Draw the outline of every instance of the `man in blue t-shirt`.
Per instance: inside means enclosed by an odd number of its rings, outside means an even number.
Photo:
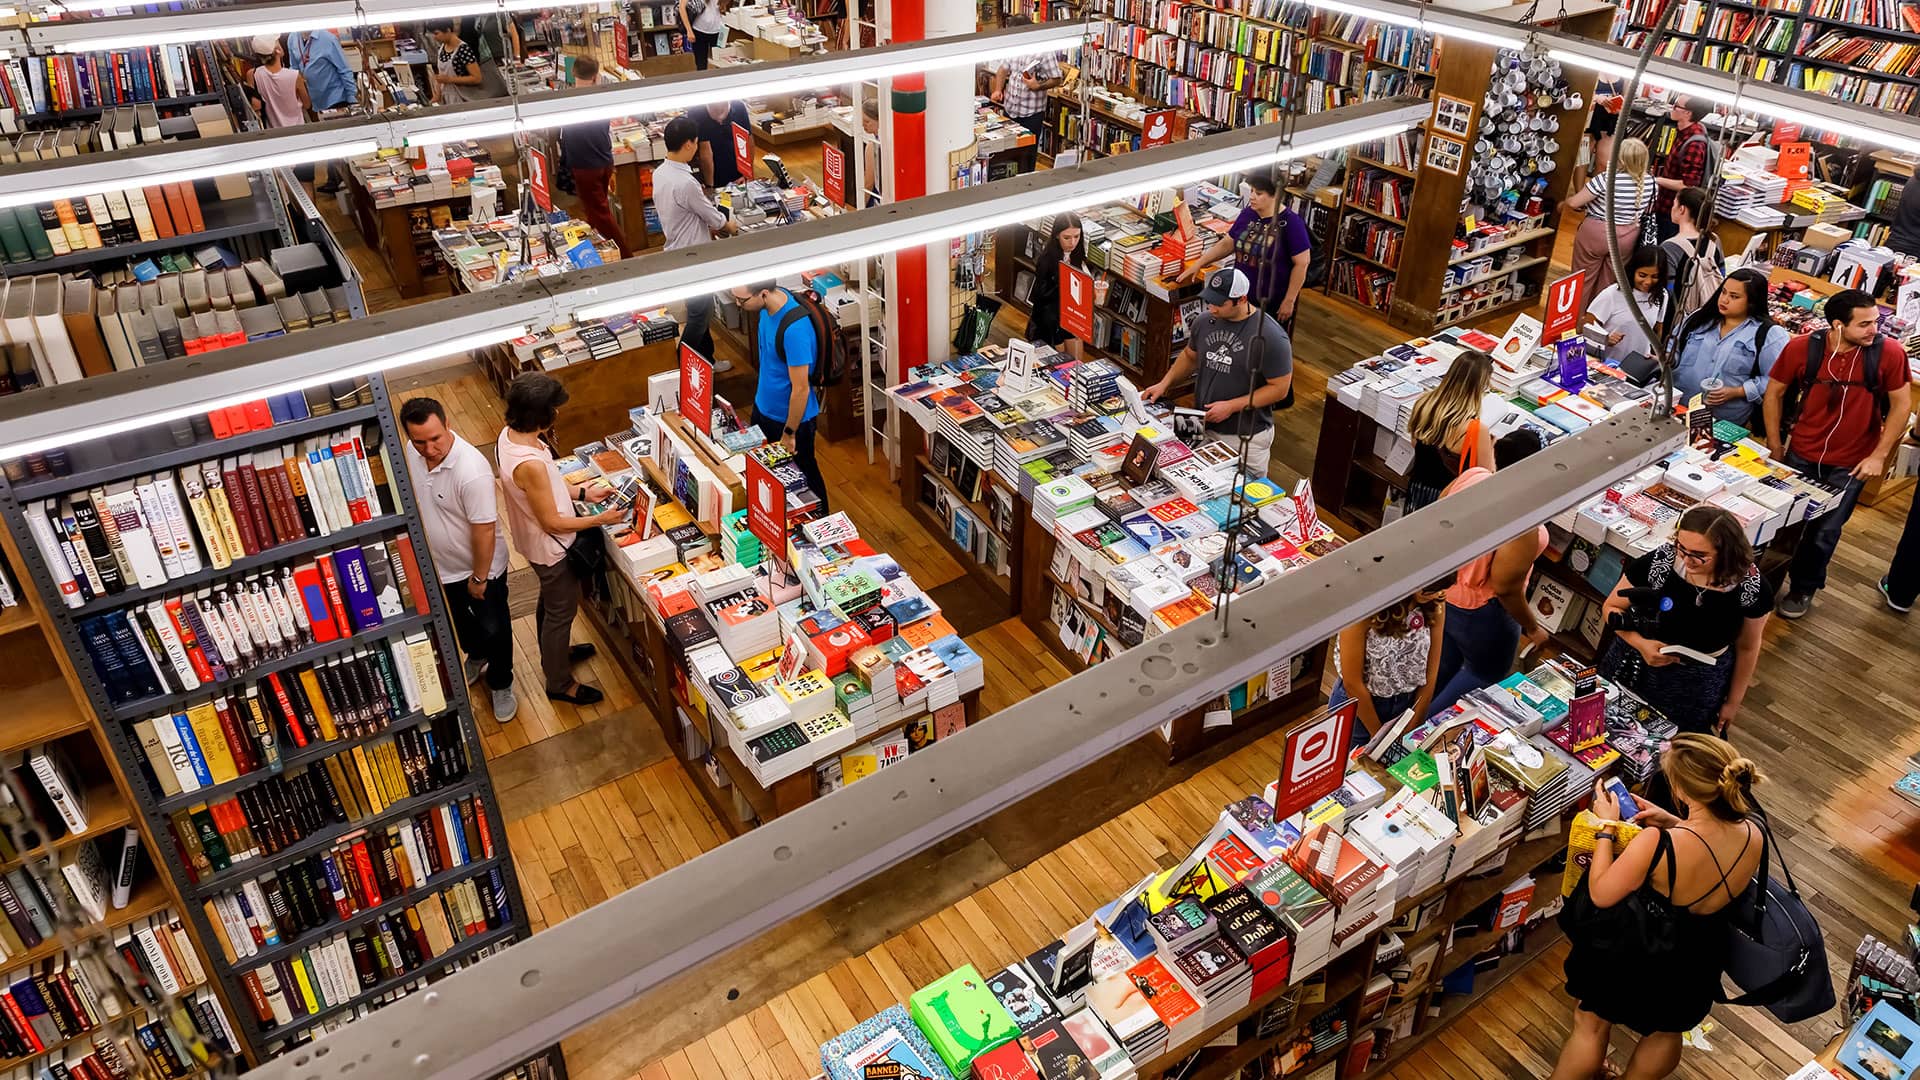
[[[820,402],[810,387],[810,372],[820,354],[821,343],[812,318],[789,291],[769,282],[731,290],[748,315],[758,312],[757,342],[758,382],[754,400],[754,421],[769,442],[781,442],[794,453],[794,461],[820,501],[819,515],[830,514],[827,491],[815,457],[815,439]]]
[[[327,113],[357,105],[358,93],[354,73],[335,34],[328,29],[308,31],[294,31],[288,35],[286,46],[288,64],[304,77],[311,108],[317,119],[328,119]],[[327,163],[328,179],[315,190],[328,195],[339,190],[345,173],[344,164]]]

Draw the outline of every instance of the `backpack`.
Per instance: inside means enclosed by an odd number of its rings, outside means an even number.
[[[850,367],[849,350],[837,323],[809,289],[789,290],[796,303],[794,307],[783,314],[777,326],[774,345],[775,353],[781,363],[789,367],[794,366],[785,354],[785,336],[788,329],[802,318],[811,318],[817,342],[816,355],[810,360],[809,385],[817,390],[840,384]]]
[[[1676,282],[1684,278],[1685,284],[1675,295],[1676,311],[1691,314],[1712,300],[1726,278],[1718,244],[1709,236],[1703,236],[1707,243],[1705,252],[1699,252],[1685,240],[1669,240],[1665,244],[1680,255],[1675,262],[1679,269]]]
[[[1840,394],[1844,386],[1855,384],[1817,377],[1827,358],[1827,329],[1817,329],[1808,334],[1808,359],[1801,371],[1788,386],[1782,413],[1783,431],[1790,430],[1804,404],[1806,396],[1816,384],[1828,386],[1830,394]],[[1872,393],[1876,407],[1876,424],[1884,424],[1890,411],[1890,398],[1880,379],[1880,363],[1885,335],[1876,334],[1874,340],[1861,350],[1862,360],[1861,371],[1865,386]]]

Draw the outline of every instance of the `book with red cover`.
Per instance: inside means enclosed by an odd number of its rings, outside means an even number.
[[[244,499],[254,520],[256,536],[262,550],[266,550],[285,542],[287,538],[282,536],[280,524],[273,514],[265,492],[250,458],[239,458],[236,469]]]
[[[228,426],[235,435],[252,431],[252,424],[246,414],[243,406],[229,406],[225,409]],[[198,338],[203,351],[211,347],[210,343],[204,338]],[[188,338],[189,352],[194,339]]]
[[[351,847],[356,872],[367,895],[369,906],[376,906],[382,902],[382,896],[375,878],[370,854],[367,849],[364,840],[356,840]]]
[[[177,635],[196,676],[203,685],[214,682],[213,672],[195,634],[182,613],[182,599],[175,597],[164,601],[164,609]]]
[[[170,186],[178,190],[184,212],[192,232],[197,233],[205,231],[206,227],[204,221],[201,207],[193,181],[181,181]]]
[[[284,683],[279,672],[268,674],[267,683],[278,711],[296,746],[301,747],[308,745],[308,740],[303,730]]]
[[[175,236],[176,232],[165,191],[156,185],[142,188],[158,239],[169,239]]]
[[[296,569],[294,573],[294,583],[304,606],[316,643],[326,643],[342,636],[342,632],[333,621],[331,608],[320,570],[313,563]]]
[[[1184,985],[1169,971],[1156,954],[1148,957],[1127,970],[1127,977],[1142,989],[1155,1013],[1171,1033],[1179,1031],[1181,1025],[1197,1020],[1201,1008]]]
[[[288,537],[292,540],[299,540],[316,534],[308,529],[293,488],[293,484],[284,467],[284,459],[279,458],[276,451],[264,452],[261,464],[256,467],[256,471],[270,488],[285,522]]]
[[[233,433],[228,424],[225,409],[216,409],[209,412],[206,416],[215,439],[225,439],[231,437]]]
[[[263,398],[247,402],[243,406],[252,430],[264,430],[273,426],[273,420],[268,402]],[[222,345],[232,346],[245,343],[243,334],[240,341],[229,341],[225,339],[232,335],[223,335]]]
[[[225,458],[220,461],[222,484],[245,554],[251,556],[259,554],[263,549],[259,535],[255,528],[253,512],[254,508],[242,485],[237,459]]]
[[[320,573],[332,619],[344,637],[352,625],[343,587],[332,559],[329,555],[322,554],[314,563]]]
[[[426,614],[430,609],[425,583],[408,534],[402,533],[389,540],[388,546],[398,560],[406,582],[406,590],[411,597],[413,611],[417,614]]]
[[[217,720],[239,772],[244,775],[260,768],[260,762],[254,751],[251,741],[245,737],[235,716],[228,698],[221,696],[214,699],[213,704]]]

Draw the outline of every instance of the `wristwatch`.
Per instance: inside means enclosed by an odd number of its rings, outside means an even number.
[[[791,425],[783,427],[784,434],[788,436],[797,436],[797,429]]]

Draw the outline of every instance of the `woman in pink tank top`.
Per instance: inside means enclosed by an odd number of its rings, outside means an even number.
[[[1442,711],[1467,692],[1496,683],[1511,673],[1516,653],[1523,639],[1536,645],[1548,636],[1531,611],[1526,598],[1533,564],[1550,540],[1543,524],[1462,566],[1448,591],[1442,647],[1431,711]],[[1523,428],[1503,437],[1495,446],[1495,463],[1504,468],[1540,450],[1539,436]],[[1444,489],[1441,498],[1485,480],[1493,473],[1477,466],[1467,470]]]

